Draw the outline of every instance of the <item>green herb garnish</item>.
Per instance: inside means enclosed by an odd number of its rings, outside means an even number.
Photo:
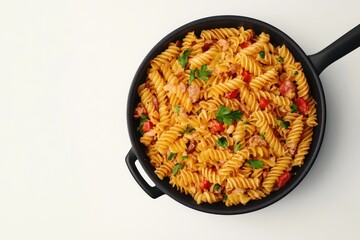
[[[242,124],[244,125],[249,125],[250,123],[251,122],[247,121]]]
[[[148,116],[146,115],[141,115],[139,118],[140,122],[138,128],[137,126],[137,131],[142,134],[143,134],[142,128],[144,123],[148,120]]]
[[[183,165],[181,163],[177,163],[174,168],[172,172],[175,176],[177,174],[179,170],[183,168]]]
[[[300,73],[297,71],[296,71],[294,72],[294,76],[296,76]]]
[[[188,62],[188,56],[191,52],[193,50],[187,50],[183,52],[178,58],[179,64],[183,67],[181,68],[185,68]]]
[[[265,55],[265,52],[263,51],[261,51],[257,54],[259,54],[260,58],[264,59]]]
[[[238,143],[235,144],[234,149],[234,153],[235,153],[239,150],[242,145],[239,141]]]
[[[229,124],[233,124],[233,121],[231,120],[240,120],[242,116],[242,114],[239,110],[231,111],[230,108],[225,107],[221,105],[220,105],[216,114],[216,120],[220,122],[221,123]]]
[[[188,159],[188,156],[182,156],[183,161],[184,160]]]
[[[283,63],[284,62],[284,58],[280,57],[278,57],[277,60],[278,62]]]
[[[216,145],[222,147],[226,148],[227,146],[228,148],[228,143],[226,138],[224,137],[219,138],[216,142]]]
[[[296,112],[298,108],[297,104],[294,103],[294,104],[290,106],[291,112],[292,113]]]
[[[219,190],[221,186],[220,187],[220,183],[219,185],[218,183],[214,185],[213,190],[215,191]]]
[[[176,155],[176,153],[173,153],[171,152],[168,158],[168,160],[170,160],[174,159],[174,158]]]
[[[179,131],[180,135],[181,133],[182,135],[192,133],[190,132],[195,131],[195,128],[193,128],[188,125],[187,126],[185,131]]]
[[[207,80],[208,82],[208,77],[212,72],[209,70],[207,70],[207,65],[205,64],[201,66],[200,70],[194,69],[190,69],[190,70],[189,85],[192,83],[195,78],[201,79],[202,80],[206,82]]]
[[[202,79],[200,80],[206,81],[208,80],[208,76],[212,73],[210,70],[207,70],[207,66],[205,63],[204,66],[203,64],[198,72],[197,78]]]
[[[259,169],[265,166],[265,164],[260,160],[246,160],[247,164],[248,162],[249,164],[252,168]]]
[[[260,137],[263,139],[265,139],[265,136],[266,132],[262,133],[260,133]]]
[[[178,116],[179,115],[180,107],[179,105],[174,105],[175,112]]]
[[[195,78],[195,69],[190,69],[190,76],[188,84],[190,85]]]
[[[289,127],[290,123],[289,121],[286,121],[279,117],[277,117],[277,120],[279,120],[281,124],[281,127],[285,129],[287,129]]]
[[[225,202],[227,199],[228,198],[226,194],[223,194],[223,198]]]

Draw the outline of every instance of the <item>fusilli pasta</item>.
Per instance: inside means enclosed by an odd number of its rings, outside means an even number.
[[[220,28],[203,30],[198,37],[194,32],[190,32],[182,39],[170,44],[166,50],[151,60],[146,80],[137,88],[140,99],[134,114],[139,126],[140,142],[146,146],[150,163],[154,166],[156,175],[162,180],[168,180],[172,186],[182,193],[191,195],[196,203],[200,204],[204,202],[210,203],[223,202],[227,207],[264,198],[269,194],[284,186],[291,176],[292,167],[302,165],[309,150],[313,134],[313,129],[317,124],[316,103],[311,94],[307,80],[300,64],[285,45],[277,46],[272,45],[270,35],[264,33],[256,34],[253,29],[238,28]]]

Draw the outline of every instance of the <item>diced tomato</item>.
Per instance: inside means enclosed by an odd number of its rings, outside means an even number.
[[[252,43],[250,40],[245,42],[244,42],[240,44],[240,46],[241,48],[245,48],[251,45]]]
[[[277,179],[276,184],[279,188],[280,188],[286,185],[286,184],[291,178],[291,173],[287,171],[286,171]]]
[[[261,97],[260,100],[259,106],[261,109],[265,109],[268,105],[269,101],[268,99]]]
[[[213,40],[209,40],[211,39],[207,40],[204,42],[203,48],[202,46],[202,51],[205,52],[209,50],[211,46],[211,45],[213,42]]]
[[[225,130],[223,124],[222,124],[218,121],[215,119],[211,119],[213,120],[210,120],[209,124],[210,132],[214,134],[214,133],[221,132]]]
[[[253,75],[248,72],[247,72],[244,68],[242,72],[243,80],[243,81],[249,83],[247,82],[251,82],[250,81],[253,76]]]
[[[291,97],[291,94],[293,94],[293,98],[295,96],[296,88],[295,84],[291,81],[287,81],[287,80],[282,82],[279,89],[281,94],[284,96]]]
[[[209,181],[205,178],[204,177],[200,185],[200,189],[202,190],[209,189],[211,184],[210,181]]]
[[[148,120],[144,122],[142,128],[142,130],[144,133],[150,131],[152,128],[153,130],[154,125],[153,124],[150,120]]]
[[[309,106],[308,103],[302,98],[300,97],[296,99],[295,98],[295,102],[302,114],[305,115],[308,110]]]
[[[140,117],[142,115],[147,115],[147,112],[145,108],[143,107],[136,107],[134,113],[134,118],[136,118],[136,119]]]
[[[233,99],[236,98],[239,93],[240,92],[236,89],[232,91],[225,94],[225,97],[229,99]]]

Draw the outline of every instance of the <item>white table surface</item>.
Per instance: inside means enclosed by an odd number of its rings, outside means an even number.
[[[124,158],[131,147],[126,126],[126,104],[128,91],[134,74],[145,55],[164,36],[181,25],[206,16],[228,14],[248,16],[268,22],[287,33],[309,54],[316,53],[359,23],[360,0],[314,1],[223,0],[219,1],[140,1],[98,0],[87,1],[69,0],[57,1],[41,0],[23,1],[1,0],[0,6],[0,240],[19,239],[53,240],[58,239],[222,239],[360,239],[360,182],[359,165],[360,81],[359,76],[360,48],[332,64],[320,75],[326,95],[328,116],[325,138],[318,158],[310,172],[297,188],[282,200],[267,208],[246,215],[224,216],[207,214],[187,208],[165,195],[154,201],[137,184],[126,167]]]

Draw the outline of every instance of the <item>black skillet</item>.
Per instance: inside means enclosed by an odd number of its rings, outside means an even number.
[[[169,34],[160,41],[147,55],[139,67],[135,75],[129,92],[127,106],[127,123],[132,147],[126,157],[126,163],[131,173],[137,182],[150,197],[157,198],[165,193],[180,203],[197,210],[204,212],[223,215],[238,214],[250,212],[269,206],[282,198],[295,188],[299,184],[309,171],[313,164],[319,152],[324,137],[326,118],[326,103],[322,85],[319,78],[319,74],[328,66],[332,63],[358,47],[360,44],[360,25],[357,26],[323,50],[311,56],[307,56],[301,48],[288,36],[278,29],[264,22],[252,18],[237,16],[215,16],[197,20],[180,27]],[[133,120],[133,113],[139,100],[137,93],[138,86],[145,81],[146,75],[150,60],[162,52],[167,48],[169,43],[183,38],[189,32],[194,30],[198,37],[201,30],[208,29],[226,27],[238,27],[241,26],[253,29],[258,35],[262,32],[270,34],[271,41],[274,46],[285,44],[292,53],[297,61],[301,62],[309,84],[312,96],[317,102],[316,108],[317,112],[318,124],[314,129],[313,141],[308,154],[305,159],[303,166],[292,169],[293,176],[291,180],[283,187],[277,191],[273,192],[265,198],[255,201],[251,201],[246,205],[239,205],[227,207],[222,203],[210,204],[204,203],[199,205],[193,200],[191,196],[183,194],[179,192],[169,184],[167,179],[161,180],[155,175],[153,166],[151,165],[145,152],[145,148],[139,141],[140,134],[136,131],[138,122]],[[138,159],[146,173],[154,183],[154,187],[150,186],[144,179],[139,172],[135,163]]]

